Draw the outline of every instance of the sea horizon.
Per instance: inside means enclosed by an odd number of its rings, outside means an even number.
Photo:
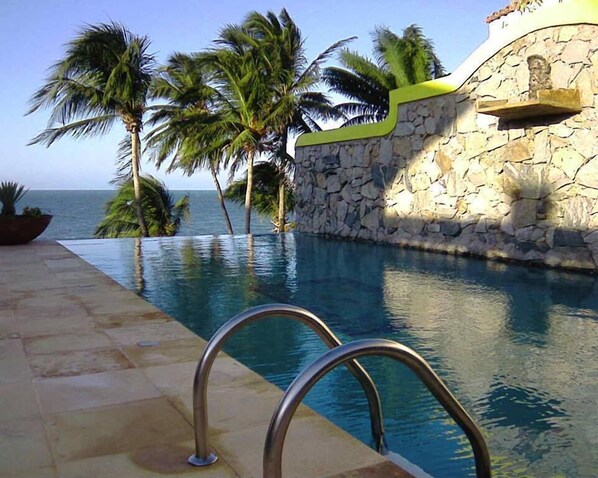
[[[53,216],[52,222],[39,239],[59,240],[82,239],[94,239],[94,230],[104,216],[106,203],[115,196],[116,189],[30,189],[17,204],[18,213],[25,207],[39,207],[42,212]],[[218,235],[227,233],[226,227],[215,190],[169,189],[176,201],[185,194],[189,194],[191,219],[187,222],[183,221],[178,236]],[[244,234],[244,208],[240,205],[226,200],[227,208],[235,234]],[[253,213],[252,218],[252,233],[258,234],[271,232],[272,228],[269,218]]]

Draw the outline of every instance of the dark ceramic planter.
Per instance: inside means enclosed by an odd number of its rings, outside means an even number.
[[[33,240],[43,233],[49,224],[53,216],[52,215],[32,216],[20,216],[0,216],[0,245],[15,245],[27,243]]]

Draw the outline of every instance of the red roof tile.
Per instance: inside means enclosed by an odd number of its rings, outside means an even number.
[[[494,21],[515,11],[516,10],[516,6],[514,4],[510,4],[502,9],[489,15],[485,20],[486,23],[490,23]]]

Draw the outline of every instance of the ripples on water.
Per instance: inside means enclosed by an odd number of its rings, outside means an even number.
[[[302,235],[215,237],[146,240],[136,258],[132,240],[121,240],[69,243],[70,248],[133,291],[140,283],[134,272],[143,270],[144,288],[139,293],[204,337],[209,337],[223,322],[244,309],[261,303],[284,302],[304,307],[318,314],[344,342],[361,338],[382,337],[399,341],[423,354],[483,429],[490,445],[495,477],[595,477],[598,469],[598,298],[596,280],[591,277],[379,246],[336,241]],[[379,387],[383,403],[389,447],[435,477],[474,476],[472,454],[467,439],[409,370],[388,359],[370,357],[361,360]],[[282,388],[325,349],[310,330],[294,322],[268,320],[241,331],[225,350]],[[307,396],[308,404],[366,443],[371,443],[366,399],[354,379],[345,369],[336,370],[322,380]]]

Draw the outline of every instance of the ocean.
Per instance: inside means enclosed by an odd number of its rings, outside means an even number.
[[[117,193],[113,190],[30,190],[17,205],[18,213],[25,206],[38,207],[45,213],[54,215],[52,221],[40,238],[53,240],[70,239],[84,239],[93,238],[94,229],[104,216],[106,202]],[[223,216],[217,198],[216,191],[171,191],[172,196],[177,200],[185,194],[189,194],[191,218],[188,222],[183,222],[178,236],[217,235],[227,233]],[[235,234],[244,234],[244,210],[242,206],[227,201],[227,206]],[[268,217],[253,214],[251,226],[252,233],[257,234],[271,232],[272,226]]]

